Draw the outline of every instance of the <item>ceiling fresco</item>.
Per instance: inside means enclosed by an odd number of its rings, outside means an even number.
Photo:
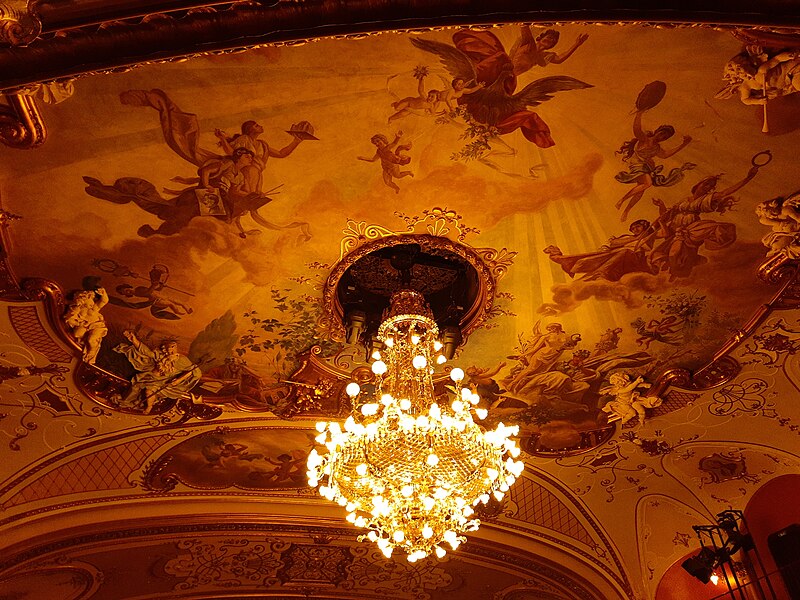
[[[135,598],[266,597],[373,598],[668,599],[658,581],[671,566],[699,546],[691,527],[728,508],[744,509],[761,485],[800,473],[800,382],[797,259],[800,111],[797,35],[747,29],[576,24],[552,26],[518,25],[381,33],[357,39],[328,39],[169,62],[30,87],[47,125],[47,142],[28,152],[0,146],[0,296],[0,432],[8,460],[0,473],[0,529],[8,534],[0,581],[15,597],[112,598],[123,587]],[[439,302],[464,339],[453,358],[489,410],[486,424],[517,423],[527,471],[503,501],[483,508],[484,527],[456,555],[418,570],[373,555],[307,485],[305,466],[317,418],[342,419],[351,409],[343,387],[351,377],[369,389],[367,352],[349,320],[353,290],[386,295],[407,285],[432,295],[463,284],[464,293]]]
[[[384,233],[430,231],[507,256],[487,317],[459,356],[501,417],[511,413],[539,426],[561,422],[550,446],[604,422],[602,390],[610,373],[623,368],[652,381],[670,367],[700,368],[772,293],[753,276],[767,250],[761,242],[770,221],[755,214],[760,201],[790,193],[795,123],[791,112],[793,60],[773,50],[794,38],[765,37],[761,51],[774,54],[771,75],[785,82],[769,84],[785,96],[758,105],[753,81],[738,72],[759,59],[738,35],[709,29],[663,30],[634,25],[612,28],[573,25],[551,29],[523,26],[373,36],[364,40],[327,41],[153,67],[83,81],[74,97],[50,109],[51,137],[32,165],[21,153],[7,157],[3,207],[19,219],[11,227],[12,265],[18,276],[47,278],[69,291],[84,289],[89,308],[76,308],[65,322],[84,347],[84,360],[135,383],[110,401],[113,408],[161,413],[186,391],[219,403],[226,381],[239,380],[238,398],[252,410],[287,411],[277,398],[298,366],[296,356],[317,343],[326,359],[343,352],[333,324],[321,322],[321,289],[349,237],[359,246],[371,225]],[[149,356],[170,344],[174,371],[185,374],[157,393]],[[102,313],[106,324],[81,327],[82,311]]]

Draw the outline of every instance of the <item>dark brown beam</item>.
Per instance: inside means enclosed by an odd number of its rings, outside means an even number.
[[[198,3],[185,0],[152,0],[116,2],[112,0],[59,1],[52,0],[37,5],[43,24],[43,35],[27,46],[0,49],[0,89],[11,89],[34,82],[68,77],[204,52],[327,36],[365,33],[385,30],[528,21],[533,22],[611,22],[702,23],[730,25],[800,26],[800,13],[797,0],[731,0],[725,3],[707,0],[679,1],[660,3],[640,0],[596,1],[540,0],[496,0],[489,2],[462,0],[327,0],[282,1],[271,7],[257,2],[230,4],[204,4],[206,8],[198,10]],[[144,11],[166,11],[166,16],[143,16]]]

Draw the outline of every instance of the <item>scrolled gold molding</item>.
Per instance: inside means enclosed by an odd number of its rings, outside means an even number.
[[[41,32],[42,24],[37,15],[31,9],[33,3],[29,0],[0,0],[0,46],[24,46],[35,40]]]
[[[710,362],[694,372],[680,368],[671,369],[661,374],[651,387],[648,396],[659,395],[671,387],[696,391],[706,391],[722,385],[730,381],[740,373],[742,365],[730,354],[745,340],[751,335],[761,323],[775,311],[788,310],[796,310],[800,305],[800,261],[777,254],[764,260],[758,270],[759,279],[770,285],[781,285],[770,301],[760,306],[750,318],[736,331],[729,338],[715,354]]]
[[[33,149],[42,145],[46,139],[47,132],[42,117],[35,100],[32,96],[25,94],[4,94],[7,105],[0,105],[0,142],[12,148],[19,149]]]

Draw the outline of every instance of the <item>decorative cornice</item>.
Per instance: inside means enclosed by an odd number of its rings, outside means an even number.
[[[732,0],[723,6],[714,0],[699,0],[691,4],[681,0],[666,3],[604,0],[587,7],[585,2],[539,1],[533,6],[529,0],[496,0],[490,4],[463,0],[347,0],[301,0],[246,1],[219,3],[184,0],[112,0],[93,4],[90,11],[76,3],[48,3],[41,6],[42,34],[25,48],[0,49],[0,90],[14,89],[36,82],[130,68],[142,64],[215,53],[235,51],[260,45],[305,42],[328,37],[361,36],[382,31],[415,30],[473,25],[483,26],[515,22],[556,23],[635,23],[659,26],[706,26],[727,28],[757,26],[771,30],[800,25],[800,15],[788,3],[777,0],[763,0],[756,10],[752,1]],[[0,0],[8,5],[22,5],[24,0]]]
[[[39,35],[42,29],[42,24],[37,14],[33,11],[30,0],[0,0],[0,47],[7,46],[24,46],[35,40]]]
[[[6,94],[5,98],[7,105],[0,104],[0,142],[15,149],[33,149],[43,144],[46,138],[46,129],[35,100],[32,96],[25,94]]]

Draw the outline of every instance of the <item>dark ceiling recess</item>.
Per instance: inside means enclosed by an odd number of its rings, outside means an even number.
[[[478,272],[462,257],[443,249],[423,250],[419,244],[407,243],[377,250],[361,258],[345,271],[336,288],[337,297],[343,309],[348,343],[370,340],[376,332],[393,293],[403,289],[412,289],[423,294],[431,307],[435,320],[444,334],[457,337],[460,344],[460,327],[464,316],[477,300],[479,289]]]

